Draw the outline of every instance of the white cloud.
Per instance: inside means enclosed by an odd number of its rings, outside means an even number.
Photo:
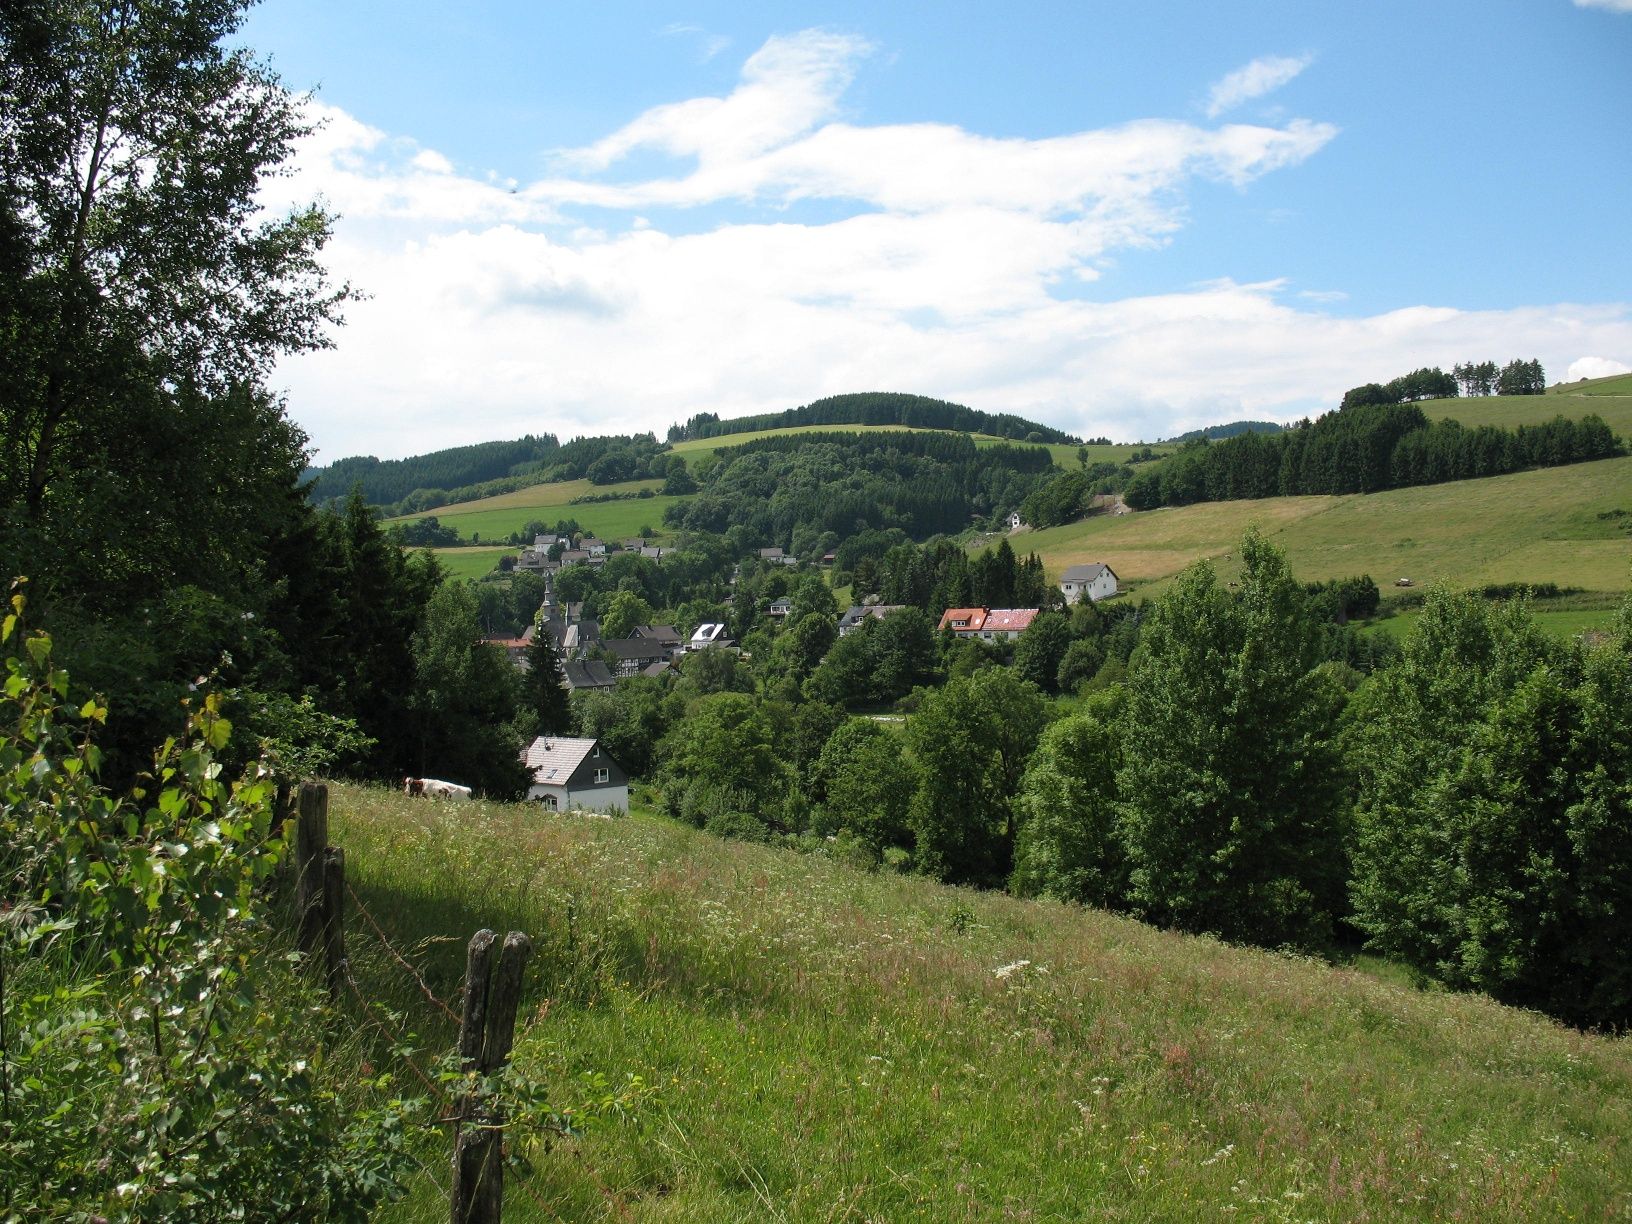
[[[1618,13],[1632,13],[1632,0],[1574,0],[1576,7],[1587,8],[1599,8]]]
[[[1268,56],[1257,59],[1227,75],[1213,86],[1206,107],[1208,118],[1214,118],[1243,103],[1267,94],[1284,85],[1301,73],[1312,62],[1313,56],[1306,55],[1298,57]]]
[[[868,48],[860,39],[819,32],[773,40],[749,59],[732,94],[654,108],[588,149],[562,156],[551,178],[519,186],[462,172],[441,154],[330,109],[269,203],[323,197],[342,215],[328,258],[335,275],[365,289],[334,349],[288,361],[279,371],[292,411],[328,460],[361,452],[389,457],[540,431],[572,434],[656,430],[704,409],[728,416],[793,406],[832,393],[878,389],[911,391],[1028,415],[1086,435],[1152,438],[1239,416],[1292,418],[1335,403],[1349,385],[1488,353],[1536,354],[1553,370],[1581,352],[1632,352],[1629,308],[1564,307],[1485,314],[1423,308],[1352,320],[1323,312],[1332,295],[1283,284],[1208,283],[1177,294],[1092,301],[1094,279],[1121,251],[1159,247],[1184,223],[1185,194],[1198,180],[1242,184],[1315,155],[1335,130],[1310,120],[1206,129],[1163,118],[1042,139],[993,139],[946,124],[864,125],[842,115],[842,91]],[[612,181],[611,175],[652,150],[686,159],[673,176]],[[801,200],[841,201],[814,221]],[[679,230],[668,208],[697,209]],[[579,217],[584,203],[610,210]]]
[[[1632,373],[1632,368],[1619,361],[1595,356],[1587,356],[1576,359],[1569,365],[1563,381],[1571,382],[1583,379],[1592,379]]]

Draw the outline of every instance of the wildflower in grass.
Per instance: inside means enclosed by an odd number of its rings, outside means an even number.
[[[994,976],[1000,980],[1005,980],[1013,974],[1031,964],[1028,959],[1022,959],[1005,965],[997,967],[994,971]]]

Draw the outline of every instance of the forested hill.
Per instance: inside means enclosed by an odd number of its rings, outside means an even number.
[[[1074,444],[1080,440],[1060,430],[1010,414],[991,414],[954,403],[911,394],[872,391],[827,397],[797,408],[725,420],[712,413],[698,413],[682,425],[671,426],[667,440],[673,442],[790,427],[822,425],[897,425],[911,428],[938,429],[987,434],[1017,441],[1037,443]]]
[[[395,460],[381,460],[369,455],[343,458],[326,467],[308,469],[304,478],[316,480],[310,496],[319,503],[348,496],[354,486],[360,487],[364,500],[375,506],[398,502],[417,489],[451,489],[492,480],[539,467],[559,449],[558,439],[552,434],[529,435],[517,440],[473,444]]]

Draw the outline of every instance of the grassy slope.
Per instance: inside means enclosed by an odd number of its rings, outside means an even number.
[[[444,999],[457,994],[463,942],[478,927],[527,930],[536,940],[517,1058],[549,1079],[556,1102],[576,1099],[582,1073],[640,1074],[658,1090],[635,1124],[606,1124],[533,1159],[533,1173],[507,1189],[506,1220],[1154,1220],[1210,1218],[1339,1220],[1610,1218],[1630,1210],[1627,1135],[1632,1134],[1632,1046],[1572,1032],[1474,997],[1423,993],[1375,975],[1165,934],[1103,913],[958,890],[721,840],[652,819],[606,822],[490,805],[441,805],[348,785],[334,788],[332,827],[360,896]],[[354,917],[352,955],[366,992],[403,1009],[431,1048],[450,1036]],[[445,1219],[431,1154],[426,1180],[390,1219]]]
[[[1632,536],[1596,515],[1617,508],[1632,510],[1632,458],[1619,458],[1560,468],[1364,495],[1284,498],[1203,504],[1111,518],[1097,517],[1061,527],[1016,534],[1010,541],[1018,552],[1038,551],[1052,575],[1078,562],[1106,561],[1124,580],[1142,584],[1168,578],[1197,557],[1232,554],[1246,526],[1255,522],[1286,551],[1298,576],[1308,581],[1368,572],[1383,585],[1405,575],[1422,584],[1439,579],[1466,584],[1506,581],[1548,582],[1600,591],[1625,590],[1632,576]]]
[[[494,539],[522,529],[528,521],[538,520],[552,523],[561,518],[575,518],[588,530],[610,540],[635,535],[643,524],[661,532],[663,509],[677,498],[661,496],[579,505],[569,504],[574,497],[611,492],[637,492],[643,489],[660,489],[662,481],[640,481],[597,487],[585,479],[539,485],[481,500],[454,504],[387,522],[404,522],[431,516],[468,538],[477,532],[485,539]]]
[[[1451,418],[1469,426],[1492,425],[1512,429],[1522,424],[1536,424],[1562,415],[1574,420],[1592,413],[1598,415],[1623,439],[1632,438],[1632,375],[1621,379],[1601,380],[1578,392],[1571,389],[1554,389],[1541,396],[1497,396],[1423,401],[1420,405],[1430,419]],[[1598,390],[1602,386],[1618,386],[1624,380],[1628,390]]]

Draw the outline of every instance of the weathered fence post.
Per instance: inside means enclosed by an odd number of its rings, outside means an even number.
[[[325,784],[303,783],[299,786],[296,831],[296,905],[298,945],[302,952],[309,954],[316,950],[323,938],[323,856],[328,844],[328,794]]]
[[[458,1047],[462,1067],[486,1077],[504,1069],[512,1047],[524,965],[532,950],[531,941],[521,932],[510,932],[503,942],[496,973],[489,979],[495,933],[484,930],[477,932],[468,945],[464,1008]],[[504,1116],[497,1103],[484,1099],[479,1091],[463,1098],[455,1110],[456,1132],[453,1161],[452,1224],[501,1224]]]
[[[338,999],[347,969],[343,916],[344,874],[344,850],[337,847],[326,847],[323,853],[322,870],[322,929],[328,990],[332,1001]]]

